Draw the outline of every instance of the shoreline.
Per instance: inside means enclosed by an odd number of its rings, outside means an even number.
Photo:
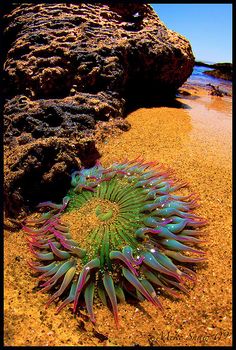
[[[232,302],[231,279],[232,241],[231,233],[232,215],[231,201],[232,161],[232,100],[230,96],[219,97],[210,95],[208,90],[185,83],[180,89],[191,93],[177,96],[175,107],[141,108],[129,114],[126,119],[132,125],[130,130],[106,139],[98,145],[102,155],[100,162],[105,166],[125,158],[132,159],[140,155],[147,161],[157,160],[169,166],[174,170],[177,177],[189,183],[189,192],[197,192],[200,197],[200,206],[197,210],[198,214],[207,218],[209,223],[205,230],[207,234],[207,242],[201,245],[207,252],[208,262],[196,266],[198,284],[190,291],[189,297],[185,295],[178,301],[161,295],[160,300],[164,308],[164,315],[147,301],[136,304],[118,304],[121,327],[119,331],[115,327],[112,313],[106,308],[96,304],[94,308],[97,321],[95,327],[87,320],[86,313],[74,317],[71,312],[71,306],[66,307],[60,314],[55,315],[55,303],[46,310],[44,304],[48,298],[47,294],[37,293],[37,283],[26,262],[31,257],[22,231],[12,233],[5,230],[4,254],[5,258],[5,294],[5,335],[5,346],[29,345],[54,346],[72,345],[85,346],[131,346],[138,345],[142,346],[213,345],[232,345]]]
[[[220,62],[212,64],[205,63],[200,61],[195,61],[195,66],[204,67],[208,68],[208,70],[203,72],[206,74],[212,76],[216,78],[224,79],[225,80],[232,81],[233,73],[233,64],[228,62]],[[209,69],[210,67],[210,71]]]

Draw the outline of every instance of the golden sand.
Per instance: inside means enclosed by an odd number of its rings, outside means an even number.
[[[101,163],[106,166],[117,160],[132,159],[140,155],[147,161],[157,160],[172,167],[177,177],[188,182],[190,191],[199,193],[201,200],[201,204],[196,213],[207,218],[210,223],[206,226],[207,242],[202,245],[207,252],[208,263],[199,264],[197,271],[198,284],[190,290],[189,297],[184,295],[180,300],[159,296],[164,308],[163,314],[147,301],[136,304],[118,304],[121,329],[116,329],[111,311],[100,305],[95,305],[95,316],[97,321],[95,327],[88,321],[86,315],[74,316],[70,305],[55,316],[55,303],[46,310],[44,305],[49,295],[37,293],[36,280],[26,262],[30,256],[23,232],[5,232],[4,250],[5,256],[5,284],[4,297],[5,333],[4,337],[6,346],[38,346],[61,346],[65,345],[82,346],[135,346],[175,346],[179,345],[196,346],[232,345],[232,302],[231,274],[232,248],[232,219],[231,206],[232,194],[231,190],[232,168],[232,134],[231,99],[227,97],[222,98],[208,95],[206,91],[194,89],[191,96],[178,99],[178,104],[174,107],[148,108],[136,110],[127,117],[132,126],[130,131],[109,139],[99,146],[102,152]]]

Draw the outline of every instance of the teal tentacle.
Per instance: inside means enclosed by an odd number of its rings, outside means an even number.
[[[93,309],[93,301],[95,285],[94,286],[94,281],[90,281],[90,282],[86,288],[84,293],[86,306],[88,313],[92,322],[95,323],[95,319]]]
[[[118,312],[116,295],[113,280],[111,276],[110,276],[108,272],[105,272],[103,278],[103,283],[106,291],[108,295],[112,305],[113,311],[114,316],[117,327],[119,325],[118,318]]]

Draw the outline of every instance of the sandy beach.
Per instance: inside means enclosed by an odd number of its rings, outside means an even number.
[[[175,172],[176,177],[189,183],[189,192],[197,192],[200,197],[200,206],[195,212],[208,219],[208,224],[205,229],[206,233],[206,241],[201,248],[207,252],[207,262],[199,264],[197,268],[197,285],[190,290],[189,296],[185,295],[179,300],[168,298],[161,295],[160,300],[164,308],[163,314],[147,301],[131,304],[119,304],[120,329],[116,328],[111,311],[99,304],[94,306],[97,321],[95,326],[90,323],[85,311],[78,316],[73,316],[71,304],[62,310],[60,314],[55,315],[55,302],[47,310],[44,305],[48,298],[47,294],[38,293],[36,286],[37,282],[27,262],[31,257],[23,231],[15,232],[4,231],[4,309],[5,327],[4,342],[5,346],[166,346],[203,346],[232,345],[232,282],[231,278],[232,248],[232,195],[231,191],[232,171],[232,98],[227,96],[223,97],[211,96],[206,89],[191,88],[191,95],[180,95],[173,106],[153,108],[141,108],[129,114],[127,120],[131,125],[131,129],[100,143],[99,148],[102,155],[101,162],[104,167],[115,161],[135,158],[139,155],[147,161],[157,160],[171,167]]]

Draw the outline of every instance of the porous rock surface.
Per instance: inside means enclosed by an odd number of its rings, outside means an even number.
[[[86,166],[90,166],[99,156],[96,146],[96,126],[112,123],[116,119],[115,125],[126,131],[130,125],[122,119],[128,102],[147,101],[150,97],[171,96],[180,87],[192,72],[194,60],[190,44],[184,37],[166,28],[150,6],[146,4],[41,4],[24,4],[14,6],[5,16],[4,23],[5,52],[4,75],[4,118],[5,172],[4,193],[6,212],[7,216],[25,215],[38,202],[45,199],[50,200],[61,198],[69,187],[71,171],[79,166],[81,162]]]

